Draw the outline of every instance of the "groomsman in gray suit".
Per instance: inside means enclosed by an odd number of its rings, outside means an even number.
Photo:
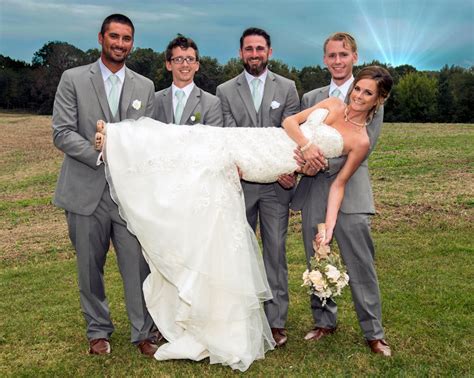
[[[334,234],[348,271],[353,300],[361,328],[372,351],[387,356],[391,354],[390,348],[384,339],[384,331],[382,327],[380,294],[374,263],[374,247],[370,232],[370,215],[375,213],[367,161],[368,156],[346,184],[343,203],[339,212]],[[313,252],[312,240],[317,232],[317,224],[325,221],[327,200],[330,185],[344,163],[346,158],[329,159],[327,170],[317,174],[308,167],[303,167],[303,172],[314,177],[304,176],[298,185],[291,206],[295,210],[302,210],[303,236],[308,266]],[[353,37],[346,33],[335,33],[326,40],[324,46],[324,62],[332,76],[330,85],[306,93],[302,99],[302,110],[306,109],[331,96],[335,96],[345,100],[353,80],[352,69],[358,58],[356,42]],[[318,340],[336,331],[337,307],[334,301],[328,300],[325,307],[317,296],[311,295],[311,304],[315,326],[305,337],[306,340]],[[367,130],[371,144],[369,154],[374,148],[381,129],[383,118],[382,107],[367,126]]]
[[[149,80],[125,67],[125,60],[133,47],[134,27],[130,19],[124,15],[114,14],[105,19],[98,35],[98,40],[102,48],[98,62],[64,71],[57,89],[52,117],[53,139],[55,146],[65,154],[53,201],[55,205],[65,209],[70,238],[76,252],[81,307],[87,324],[87,335],[91,354],[110,354],[109,340],[114,328],[110,316],[108,303],[105,293],[103,271],[111,239],[115,248],[118,264],[123,280],[126,306],[131,326],[131,340],[144,355],[152,356],[157,349],[156,340],[162,336],[153,332],[154,324],[146,308],[141,285],[149,273],[149,268],[142,254],[139,242],[128,230],[118,211],[117,205],[112,201],[99,153],[93,148],[97,121],[117,122],[123,119],[137,119],[142,116],[153,116],[154,84]]]
[[[272,54],[270,37],[263,29],[249,28],[242,33],[239,54],[245,69],[240,75],[220,85],[217,89],[217,96],[221,99],[225,127],[280,127],[285,118],[299,111],[299,99],[294,82],[274,73],[267,69],[268,61]],[[287,333],[285,327],[288,311],[288,274],[286,258],[286,239],[289,215],[289,205],[293,192],[292,188],[295,184],[295,175],[286,175],[279,178],[278,183],[262,184],[242,181],[246,207],[247,219],[255,231],[258,217],[260,221],[260,230],[263,246],[263,257],[268,280],[273,296],[272,300],[265,302],[265,311],[277,346],[283,346],[287,340]]]
[[[194,82],[194,76],[199,68],[199,52],[197,46],[193,40],[180,35],[169,43],[165,52],[166,60],[166,69],[172,73],[173,81],[172,86],[155,93],[155,110],[153,118],[166,123],[173,123],[181,125],[192,125],[197,123],[223,127],[223,120],[220,100],[215,96],[197,87]]]

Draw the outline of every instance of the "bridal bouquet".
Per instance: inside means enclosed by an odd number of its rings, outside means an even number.
[[[315,255],[311,259],[311,272],[307,269],[303,274],[303,282],[302,286],[309,286],[311,294],[318,296],[322,301],[324,306],[328,298],[339,296],[342,290],[349,283],[349,277],[339,254],[335,252],[331,252],[329,246],[323,244],[317,248],[314,242]],[[325,224],[318,224],[318,233],[325,233]]]

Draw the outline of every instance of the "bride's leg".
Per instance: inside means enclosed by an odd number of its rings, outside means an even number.
[[[105,122],[102,120],[98,120],[96,125],[95,144],[95,149],[99,151],[101,151],[103,148],[105,144],[105,138],[106,140],[105,134],[105,130],[106,130],[105,126]]]

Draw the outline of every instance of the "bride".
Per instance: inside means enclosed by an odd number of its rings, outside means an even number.
[[[243,195],[236,166],[240,168],[244,179],[255,182],[274,182],[279,175],[298,170],[292,152],[299,147],[303,158],[310,165],[319,166],[321,159],[347,154],[347,162],[340,174],[346,182],[366,155],[369,145],[366,129],[352,127],[346,117],[367,120],[374,108],[389,95],[378,88],[378,82],[359,74],[353,83],[357,91],[369,88],[375,95],[363,104],[346,105],[333,97],[286,120],[283,128],[219,128],[201,125],[174,127],[148,118],[98,126],[97,143],[106,156],[106,173],[112,195],[131,232],[137,236],[151,271],[144,284],[143,290],[148,309],[157,326],[168,342],[158,349],[154,357],[159,360],[178,359],[200,360],[209,357],[211,363],[219,363],[245,372],[254,360],[264,358],[265,352],[274,348],[275,343],[261,304],[271,297],[257,241],[246,219]],[[344,191],[336,190],[329,203],[328,215],[334,223]],[[102,146],[104,133],[108,141]]]

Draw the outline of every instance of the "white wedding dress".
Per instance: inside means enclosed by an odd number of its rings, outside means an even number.
[[[135,234],[140,242],[151,272],[144,283],[144,293],[148,309],[157,326],[168,342],[160,347],[154,357],[159,360],[178,359],[200,360],[209,356],[211,363],[220,363],[242,371],[246,370],[254,360],[263,358],[266,351],[274,348],[275,343],[263,310],[262,302],[271,298],[262,259],[254,233],[247,223],[243,196],[236,166],[240,167],[246,180],[257,182],[274,182],[280,174],[292,172],[297,168],[292,155],[296,145],[282,128],[220,128],[202,125],[186,126],[169,125],[147,118],[136,121],[126,121],[106,126],[106,172],[112,195],[131,232]],[[303,132],[319,146],[326,157],[340,156],[343,146],[342,137],[335,129],[322,124],[328,110],[320,109],[312,113],[302,128]]]

